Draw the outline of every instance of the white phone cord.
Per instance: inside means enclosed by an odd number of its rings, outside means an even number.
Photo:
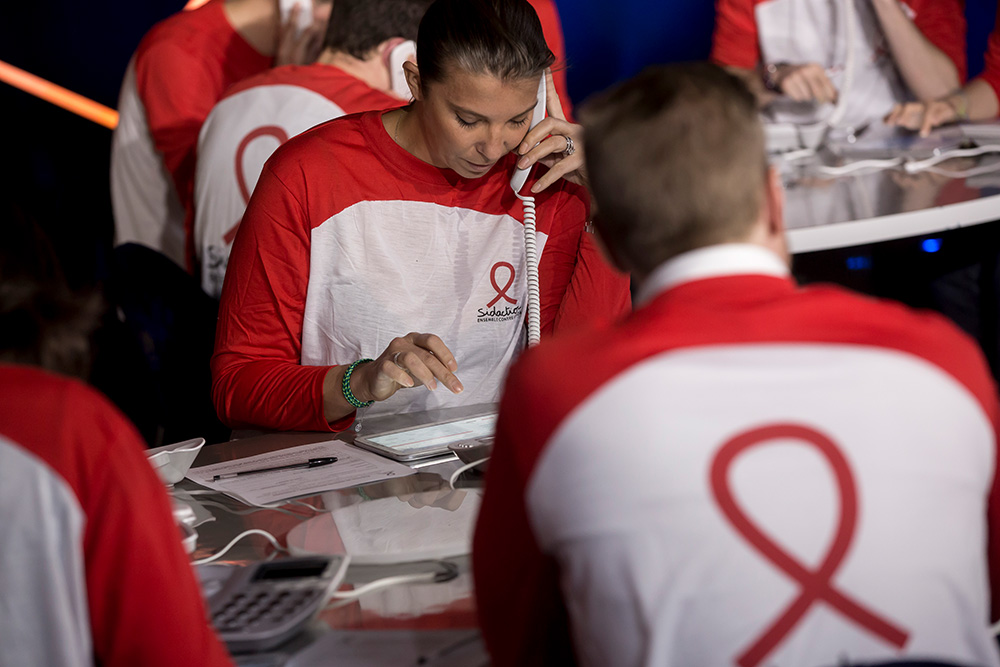
[[[854,0],[843,0],[842,5],[846,36],[846,48],[844,77],[841,88],[838,94],[838,101],[833,111],[826,121],[830,127],[838,125],[846,114],[849,94],[853,84],[854,70],[854,62],[856,49],[855,40],[855,31]]]
[[[527,279],[527,311],[528,347],[536,345],[540,339],[540,291],[538,273],[538,259],[536,235],[536,222],[535,201],[534,197],[521,195],[516,192],[518,198],[522,201],[524,214],[524,238]]]
[[[816,146],[823,144],[830,128],[837,126],[846,114],[849,94],[853,84],[855,51],[854,0],[843,0],[841,4],[843,11],[843,18],[845,26],[846,48],[844,78],[841,88],[838,92],[838,100],[830,115],[818,122],[799,126],[799,136],[802,137],[803,133],[821,133],[813,136],[818,138]],[[816,149],[806,141],[807,151],[802,155],[812,155]]]
[[[287,553],[289,551],[281,546],[275,537],[266,531],[258,529],[250,529],[241,533],[234,538],[224,547],[214,555],[192,561],[192,565],[201,565],[213,562],[226,554],[237,542],[250,535],[263,535],[274,546],[276,550]]]
[[[460,475],[469,470],[477,466],[490,460],[490,456],[484,457],[466,464],[460,467],[453,472],[449,479],[449,486],[452,490],[456,490],[455,483]]]

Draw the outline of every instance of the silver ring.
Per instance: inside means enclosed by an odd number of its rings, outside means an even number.
[[[398,357],[401,353],[403,351],[397,351],[394,355],[392,359],[393,363],[405,371],[406,369],[401,366],[398,362]]]
[[[566,142],[566,147],[562,153],[567,157],[575,153],[575,147],[573,139],[570,136],[564,135],[564,138]]]

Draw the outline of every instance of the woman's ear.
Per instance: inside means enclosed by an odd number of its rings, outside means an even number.
[[[414,100],[421,101],[423,97],[419,70],[415,62],[405,61],[403,67],[407,84]]]

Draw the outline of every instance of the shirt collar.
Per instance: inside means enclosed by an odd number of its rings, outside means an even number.
[[[636,306],[644,305],[661,293],[679,284],[702,279],[743,274],[760,274],[778,277],[786,277],[790,275],[789,268],[775,253],[758,245],[741,243],[714,245],[696,249],[682,254],[668,260],[656,268],[641,285],[636,296]]]

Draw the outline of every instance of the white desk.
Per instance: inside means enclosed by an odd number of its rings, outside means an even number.
[[[953,177],[927,171],[910,174],[899,168],[828,177],[817,172],[817,165],[835,166],[863,157],[845,150],[839,155],[822,149],[817,155],[794,163],[780,165],[786,192],[785,218],[790,250],[795,254],[861,245],[931,234],[1000,220],[1000,154],[991,154],[973,158],[957,158],[936,166],[952,171],[976,170],[984,172],[969,176]],[[1000,125],[990,125],[967,131],[980,144],[1000,144]]]
[[[303,504],[291,503],[276,509],[252,508],[221,494],[187,496],[214,518],[196,527],[199,534],[194,559],[214,554],[245,529],[260,528],[274,535],[282,544],[319,553],[351,553],[351,539],[367,532],[381,532],[380,543],[399,537],[399,552],[422,551],[436,543],[471,541],[483,476],[473,471],[461,476],[452,490],[448,478],[462,463],[454,460],[418,468],[416,475],[295,499]],[[415,644],[435,639],[428,632],[457,636],[465,644],[478,633],[468,554],[443,559],[458,566],[459,577],[445,583],[412,583],[373,591],[356,600],[322,612],[309,631],[265,655],[238,656],[238,665],[299,666],[304,658],[310,665],[334,664],[314,657],[331,631],[409,631]],[[287,433],[236,440],[203,448],[195,465],[205,465],[333,438],[333,434]],[[355,561],[349,568],[344,582],[349,588],[388,576],[435,570],[434,562],[407,563],[404,555],[396,563]],[[269,558],[274,550],[263,538],[247,537],[218,562],[240,564]],[[382,418],[380,430],[480,412],[487,406],[473,406],[446,411]],[[483,664],[475,658],[484,655],[479,641],[463,648],[467,660],[471,654],[472,664]],[[201,488],[187,479],[178,485],[178,495]],[[389,648],[373,634],[371,644],[381,650]],[[356,636],[352,643],[366,657]],[[379,425],[365,421],[366,432]],[[352,431],[338,436],[350,441]],[[350,664],[378,664],[360,661]]]

